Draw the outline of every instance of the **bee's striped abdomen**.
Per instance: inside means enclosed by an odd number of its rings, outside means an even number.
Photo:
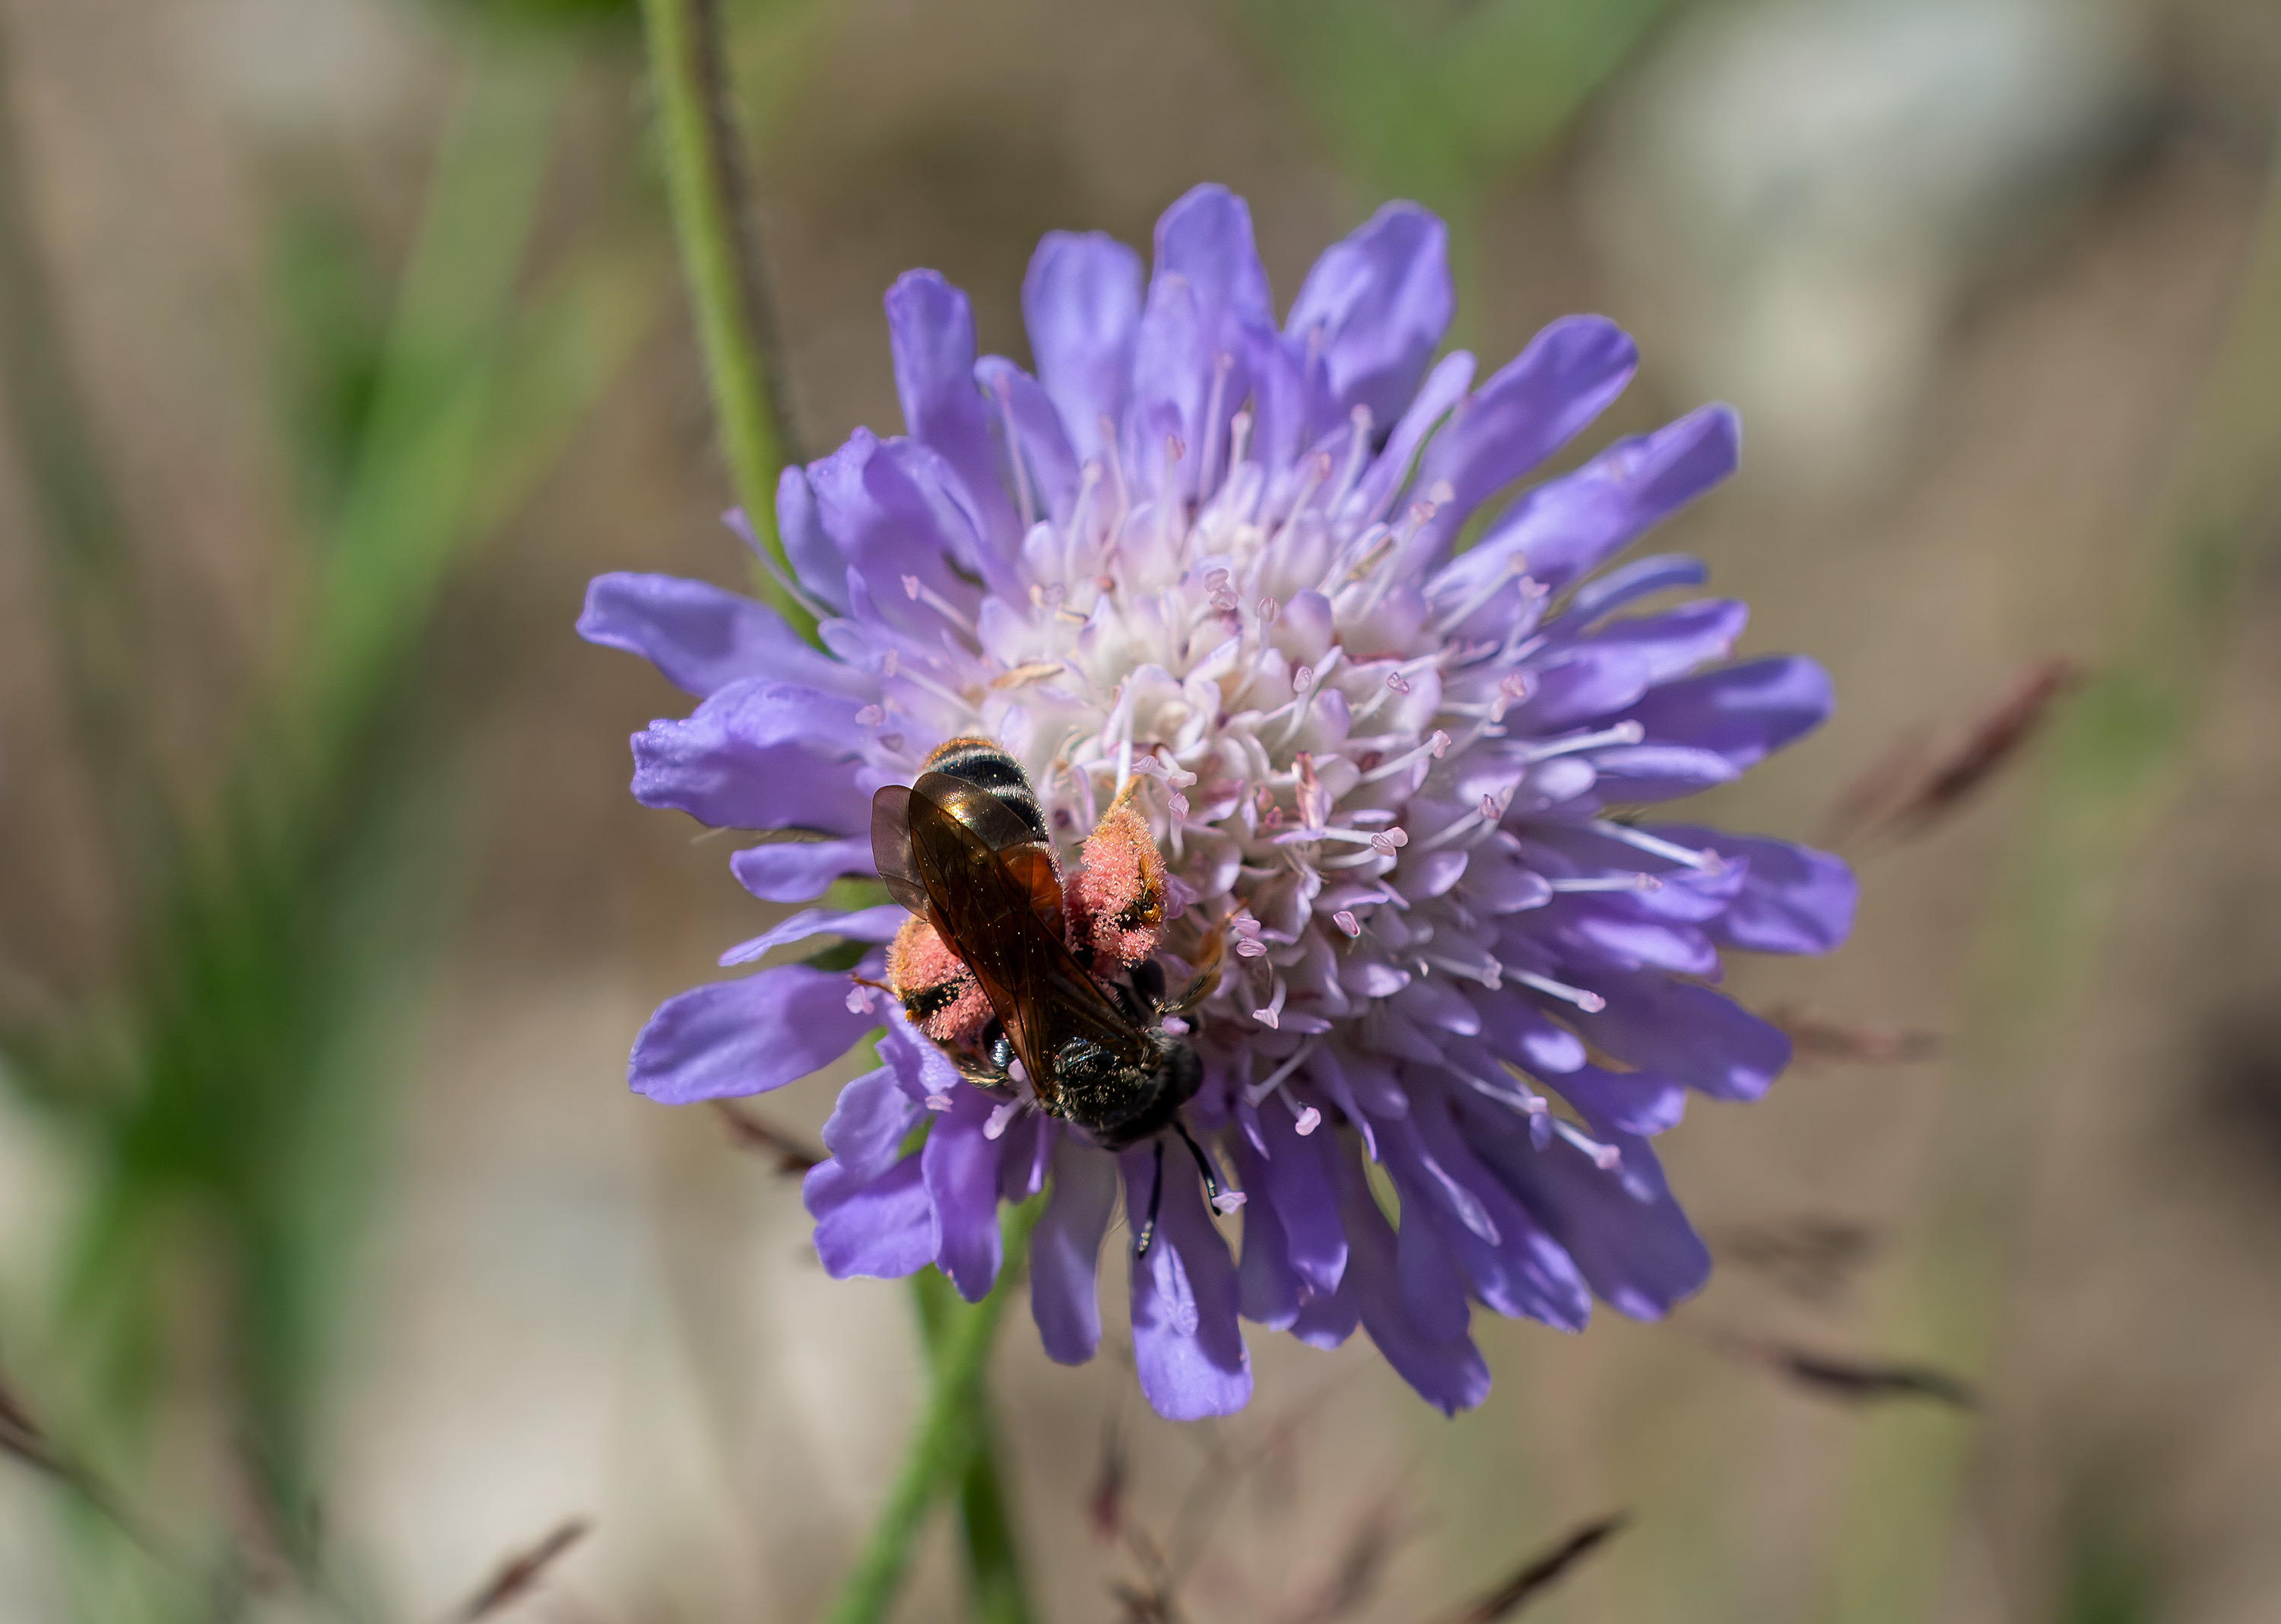
[[[947,741],[932,752],[922,770],[939,772],[972,784],[1002,800],[1020,817],[1040,844],[1051,851],[1052,845],[1039,800],[1023,769],[1005,750],[988,739],[963,737]]]

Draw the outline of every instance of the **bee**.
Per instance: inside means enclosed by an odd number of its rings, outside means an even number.
[[[1154,1140],[1155,1164],[1148,1212],[1136,1236],[1136,1257],[1148,1255],[1163,1194],[1164,1135],[1177,1134],[1195,1160],[1216,1208],[1223,1197],[1213,1164],[1179,1117],[1203,1079],[1195,1051],[1163,1024],[1202,1002],[1218,982],[1217,966],[1208,963],[1176,998],[1165,999],[1165,975],[1152,955],[1164,924],[1164,868],[1145,824],[1121,797],[1086,844],[1086,869],[1066,887],[1038,799],[1018,762],[989,740],[959,738],[934,751],[914,785],[883,786],[874,796],[871,831],[875,864],[891,895],[914,914],[889,952],[889,987],[915,1023],[978,1085],[999,1092],[1025,1081],[1042,1112],[1082,1127],[1100,1147],[1116,1152]]]

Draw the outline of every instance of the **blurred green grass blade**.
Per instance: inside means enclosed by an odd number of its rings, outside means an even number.
[[[551,153],[553,128],[568,61],[552,54],[493,55],[476,73],[445,142],[416,245],[406,274],[364,442],[323,561],[310,638],[312,720],[319,739],[336,746],[377,697],[413,631],[425,623],[437,592],[465,533],[469,498],[480,475],[508,311]]]
[[[0,381],[15,458],[28,491],[50,603],[49,628],[80,748],[89,769],[114,862],[127,885],[148,879],[163,860],[173,833],[145,720],[148,640],[131,542],[67,348],[67,328],[43,256],[13,97],[14,60],[7,26],[0,22]]]
[[[579,251],[543,281],[515,312],[506,333],[491,409],[486,457],[470,497],[468,528],[476,542],[497,531],[530,496],[612,380],[619,375],[658,317],[669,269],[649,241],[604,242]]]
[[[1374,184],[1424,194],[1435,205],[1464,197],[1497,170],[1543,151],[1679,0],[1496,0],[1421,5],[1397,0],[1239,0],[1264,65],[1289,79],[1328,138],[1361,177]]]
[[[266,281],[279,382],[276,417],[279,437],[290,452],[297,495],[309,522],[328,524],[340,506],[376,394],[387,335],[387,292],[360,233],[341,208],[325,198],[313,197],[284,205],[272,230]]]
[[[2215,371],[2157,516],[2156,575],[2137,596],[2140,617],[2051,731],[1975,958],[1979,969],[1959,1035],[1957,1067],[1924,1185],[1933,1216],[1901,1280],[1895,1324],[1883,1342],[1945,1368],[1976,1376],[1989,1365],[2022,1225],[2045,1092],[2107,941],[2120,878],[2177,792],[2199,715],[2246,580],[2269,554],[2281,507],[2281,166],[2276,166],[2236,316],[2215,352]],[[1944,1558],[1962,1512],[1974,1433],[1956,1424],[1887,1412],[1863,1424],[1832,1579],[1830,1617],[1845,1624],[1914,1624],[1934,1617]]]
[[[179,1350],[165,1303],[186,1272],[218,1288],[228,1311],[238,1423],[278,1543],[313,1581],[327,1573],[314,1512],[327,1381],[351,1309],[357,1250],[387,1157],[388,1079],[415,1023],[422,979],[455,903],[462,784],[437,753],[465,706],[426,679],[421,660],[438,595],[452,569],[507,518],[629,356],[658,299],[653,254],[616,239],[573,251],[529,298],[516,297],[552,148],[566,60],[491,50],[474,70],[443,151],[313,584],[312,616],[257,712],[227,793],[152,909],[147,974],[135,989],[127,1108],[103,1143],[66,1304],[80,1358],[77,1419],[123,1463],[137,1461]]]

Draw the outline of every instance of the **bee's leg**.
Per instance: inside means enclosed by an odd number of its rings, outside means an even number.
[[[1208,1155],[1190,1133],[1184,1124],[1176,1117],[1171,1125],[1190,1153],[1200,1171],[1207,1195],[1215,1213],[1219,1212],[1223,1192],[1216,1172]]]
[[[1153,1018],[1164,1001],[1166,990],[1165,974],[1162,964],[1153,957],[1135,965],[1129,978],[1133,994],[1146,1011],[1148,1018]]]
[[[1136,1262],[1147,1257],[1154,1239],[1158,1220],[1163,1187],[1164,1162],[1164,1146],[1160,1138],[1154,1146],[1154,1160],[1150,1195],[1147,1213],[1137,1237],[1135,1257]]]

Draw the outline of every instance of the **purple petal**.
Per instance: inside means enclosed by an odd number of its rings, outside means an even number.
[[[975,381],[976,347],[971,310],[966,296],[933,271],[914,270],[901,275],[885,298],[893,369],[908,434],[939,453],[958,476],[991,541],[1002,552],[1017,542],[1016,514],[998,481],[988,415]]]
[[[968,499],[963,481],[939,453],[914,440],[881,440],[860,428],[841,448],[808,468],[824,525],[853,572],[862,577],[887,622],[931,644],[943,625],[934,610],[909,601],[903,583],[910,576],[953,603],[970,607],[976,594],[949,567],[954,561],[1001,589],[1011,590],[1003,553],[985,540],[985,522]]]
[[[899,904],[887,904],[853,912],[807,908],[791,916],[769,931],[726,951],[718,961],[724,967],[754,962],[776,947],[825,932],[870,944],[887,941],[894,936],[910,914]]]
[[[1491,1052],[1541,1079],[1563,1075],[1585,1063],[1584,1048],[1575,1035],[1550,1021],[1533,1004],[1511,991],[1492,993],[1485,989],[1471,995],[1481,1019],[1482,1042]]]
[[[1334,1178],[1329,1161],[1334,1136],[1326,1125],[1303,1138],[1288,1111],[1272,1102],[1260,1114],[1260,1128],[1269,1153],[1260,1167],[1258,1182],[1267,1206],[1272,1207],[1285,1238],[1285,1254],[1295,1274],[1317,1293],[1327,1294],[1335,1290],[1347,1265],[1347,1241],[1339,1217]],[[1246,1187],[1253,1187],[1252,1176],[1246,1174]]]
[[[703,985],[666,1001],[646,1025],[632,1048],[628,1078],[633,1090],[662,1103],[676,1104],[764,1092],[802,1078],[837,1059],[877,1023],[874,1017],[847,1009],[846,974],[790,964],[735,980]]]
[[[1342,1210],[1349,1243],[1349,1266],[1342,1297],[1351,1288],[1361,1322],[1392,1367],[1426,1399],[1450,1415],[1481,1404],[1490,1386],[1488,1370],[1468,1335],[1446,1340],[1428,1335],[1412,1321],[1403,1303],[1396,1237],[1369,1190],[1350,1150],[1342,1160]]]
[[[1649,434],[1617,441],[1579,469],[1527,491],[1501,514],[1476,545],[1436,576],[1434,591],[1461,599],[1508,568],[1512,556],[1521,556],[1530,576],[1555,591],[1592,570],[1642,533],[1732,474],[1738,462],[1739,422],[1730,407],[1712,405]]]
[[[1083,1364],[1097,1351],[1102,1329],[1097,1291],[1098,1257],[1113,1212],[1117,1183],[1116,1160],[1110,1156],[1065,1135],[1052,1151],[1052,1188],[1032,1239],[1031,1309],[1048,1356],[1063,1364]]]
[[[1419,1189],[1418,1217],[1434,1226],[1463,1268],[1474,1293],[1491,1309],[1508,1317],[1527,1317],[1562,1330],[1581,1331],[1589,1317],[1590,1292],[1569,1256],[1474,1155],[1442,1100],[1420,1099],[1403,1131],[1410,1138],[1406,1144],[1389,1133],[1389,1169],[1407,1170],[1402,1229],[1406,1232],[1412,1218],[1409,1187]]]
[[[924,1181],[937,1214],[938,1249],[934,1261],[967,1302],[980,1302],[994,1283],[1003,1251],[997,1212],[1001,1144],[986,1137],[983,1129],[995,1102],[979,1089],[968,1087],[955,1092],[951,1110],[936,1114],[921,1152]]]
[[[966,1087],[964,1079],[947,1054],[916,1030],[898,1008],[890,1010],[877,1045],[877,1054],[914,1104],[923,1104],[930,1099],[976,1092]]]
[[[1336,1293],[1303,1301],[1288,1329],[1291,1335],[1306,1345],[1326,1350],[1340,1347],[1351,1336],[1360,1322],[1358,1297],[1351,1282],[1345,1282]]]
[[[1604,800],[1627,803],[1655,802],[1688,796],[1736,779],[1740,770],[1725,756],[1711,751],[1680,746],[1645,745],[1593,751],[1589,759],[1602,785]]]
[[[1634,1135],[1650,1136],[1668,1131],[1682,1118],[1686,1093],[1680,1084],[1650,1071],[1617,1072],[1587,1065],[1559,1077],[1555,1084],[1560,1093],[1589,1117]]]
[[[1395,426],[1385,445],[1359,484],[1366,511],[1380,513],[1397,494],[1411,468],[1418,447],[1464,398],[1474,371],[1474,359],[1468,352],[1452,352],[1435,365]]]
[[[613,573],[592,580],[576,630],[588,641],[646,657],[671,683],[701,700],[738,678],[762,677],[868,697],[870,680],[805,644],[772,607],[704,583],[661,575]]]
[[[1790,954],[1820,954],[1835,950],[1849,934],[1858,897],[1858,885],[1849,866],[1836,856],[1782,841],[1685,825],[1652,827],[1656,836],[1693,847],[1713,849],[1748,862],[1747,877],[1734,901],[1710,928],[1728,946],[1752,951]]]
[[[1587,641],[1586,647],[1623,646],[1645,656],[1650,683],[1664,683],[1682,676],[1705,663],[1728,658],[1748,620],[1747,606],[1734,600],[1709,599],[1689,603],[1662,614],[1614,620]]]
[[[1233,1151],[1238,1174],[1249,1198],[1245,1205],[1238,1268],[1239,1309],[1241,1317],[1274,1330],[1287,1329],[1297,1318],[1303,1286],[1289,1263],[1287,1238],[1273,1202],[1265,1198],[1266,1164],[1247,1135],[1238,1135]]]
[[[1672,1079],[1718,1098],[1746,1101],[1759,1098],[1789,1063],[1791,1044],[1785,1034],[1712,989],[1652,973],[1595,972],[1593,984],[1607,999],[1606,1009],[1596,1015],[1575,1014],[1574,1023],[1586,1038],[1624,1063]]]
[[[1683,554],[1666,554],[1640,559],[1578,586],[1564,613],[1545,629],[1550,632],[1577,631],[1635,600],[1660,592],[1700,586],[1708,577],[1708,568],[1700,560]]]
[[[935,1249],[933,1205],[921,1179],[920,1156],[913,1153],[877,1179],[860,1181],[837,1162],[826,1162],[809,1171],[803,1182],[803,1201],[816,1221],[813,1242],[830,1277],[904,1278],[932,1262]]]
[[[850,835],[869,826],[870,798],[859,786],[848,761],[851,741],[857,737],[855,701],[845,696],[763,679],[746,679],[716,692],[685,719],[656,721],[631,740],[636,764],[632,793],[644,805],[680,809],[712,826],[762,829],[793,825]]]
[[[1143,1392],[1157,1412],[1168,1419],[1186,1420],[1233,1413],[1247,1404],[1253,1386],[1248,1354],[1239,1326],[1236,1274],[1224,1241],[1208,1216],[1197,1179],[1167,1165],[1156,1242],[1133,1266],[1131,1313],[1136,1366]],[[1122,1157],[1128,1215],[1145,1212],[1152,1179],[1154,1151],[1140,1148]]]
[[[869,875],[876,871],[869,835],[855,838],[819,841],[781,841],[739,850],[731,859],[731,874],[752,895],[767,901],[804,901],[817,896],[836,879],[851,875]]]
[[[1423,571],[1437,566],[1465,521],[1482,501],[1535,466],[1589,423],[1625,387],[1636,366],[1637,352],[1630,337],[1604,317],[1577,316],[1559,319],[1541,331],[1520,353],[1465,401],[1427,447],[1419,482],[1423,490],[1446,480],[1454,491],[1406,554],[1412,566]]]
[[[883,1067],[844,1085],[821,1134],[824,1146],[854,1186],[868,1183],[885,1174],[901,1159],[903,1140],[924,1115],[924,1107],[911,1099],[892,1071]]]
[[[1169,278],[1180,277],[1193,290],[1208,340],[1225,345],[1235,324],[1248,320],[1272,323],[1272,300],[1266,275],[1256,253],[1249,214],[1244,201],[1223,186],[1209,182],[1195,187],[1168,208],[1156,223],[1150,295]]]
[[[847,607],[846,579],[847,562],[825,529],[815,491],[805,469],[788,466],[779,477],[777,497],[777,524],[788,562],[800,586],[815,599],[842,614]]]
[[[1079,462],[1057,410],[1039,383],[1003,357],[987,356],[976,364],[976,381],[985,393],[999,442],[1001,476],[1008,487],[1019,491],[1023,479],[1029,483],[1035,516],[1064,525],[1071,519],[1080,479]],[[1022,461],[1018,472],[1010,460],[1017,452]]]
[[[1651,690],[1628,713],[1644,725],[1649,741],[1685,745],[1715,751],[1745,769],[1813,728],[1829,715],[1835,704],[1828,676],[1815,661],[1797,655],[1767,658],[1663,684]]]
[[[1608,1136],[1622,1156],[1622,1173],[1601,1170],[1575,1148],[1558,1141],[1541,1153],[1525,1148],[1507,1153],[1508,1160],[1529,1159],[1511,1169],[1520,1179],[1517,1193],[1569,1254],[1597,1295],[1629,1318],[1654,1320],[1700,1288],[1710,1272],[1710,1257],[1665,1183],[1658,1159],[1644,1140],[1615,1133]]]
[[[1101,424],[1121,422],[1129,397],[1135,337],[1141,313],[1141,266],[1136,252],[1104,235],[1054,232],[1041,241],[1025,277],[1022,305],[1039,381],[1060,414],[1071,445],[1079,459],[1099,458],[1106,449]]]
[[[1286,332],[1318,342],[1331,391],[1342,410],[1363,405],[1377,426],[1391,426],[1410,398],[1453,313],[1454,294],[1446,260],[1446,229],[1439,219],[1412,203],[1396,202],[1383,205],[1366,224],[1322,255],[1310,272],[1287,316]]]

